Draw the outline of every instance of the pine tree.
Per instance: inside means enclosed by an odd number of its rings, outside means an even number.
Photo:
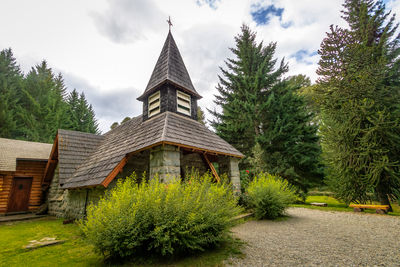
[[[315,89],[316,103],[320,106],[322,123],[321,129],[324,157],[328,167],[328,182],[338,195],[347,202],[355,201],[364,203],[370,199],[368,193],[375,192],[382,203],[390,205],[389,197],[400,198],[400,126],[399,122],[400,114],[400,95],[398,89],[400,85],[400,54],[399,35],[395,34],[398,27],[394,22],[394,16],[390,16],[390,12],[385,12],[385,6],[382,1],[362,0],[346,0],[344,5],[343,18],[348,23],[349,29],[331,26],[330,31],[322,43],[319,52],[321,58],[317,72],[320,76]]]
[[[57,130],[61,124],[61,118],[64,111],[65,107],[61,93],[63,85],[62,86],[61,81],[57,81],[51,69],[47,65],[47,61],[42,61],[41,65],[36,65],[28,74],[25,79],[22,89],[20,92],[17,110],[18,124],[18,132],[16,137],[21,139],[42,142],[52,142]]]
[[[219,83],[216,87],[220,95],[215,95],[216,99],[214,102],[221,108],[221,112],[208,110],[215,118],[211,123],[218,135],[234,146],[247,156],[250,155],[253,148],[256,143],[256,139],[260,134],[261,116],[266,110],[266,101],[270,89],[278,82],[280,78],[288,69],[286,65],[282,59],[278,69],[274,70],[277,60],[273,58],[276,47],[276,43],[271,43],[266,46],[262,43],[256,44],[256,34],[250,30],[248,26],[243,25],[241,29],[241,33],[235,37],[236,47],[229,49],[233,52],[235,59],[227,59],[226,62],[227,69],[221,68],[223,76],[219,76]]]
[[[15,108],[17,101],[17,91],[21,89],[23,76],[17,63],[13,55],[11,48],[0,51],[0,137],[9,138],[14,138],[16,130],[16,119]]]
[[[77,112],[79,103],[79,94],[76,89],[73,89],[73,91],[69,93],[69,94],[66,99],[67,105],[68,106],[67,111],[67,115],[68,121],[66,127],[66,129],[75,130],[79,128],[79,124],[80,120],[79,120]]]
[[[220,81],[217,88],[220,94],[214,102],[221,107],[222,112],[210,112],[217,118],[211,123],[218,134],[247,156],[242,166],[246,167],[253,164],[253,169],[266,171],[283,176],[304,191],[314,183],[321,183],[322,173],[319,161],[320,150],[316,133],[317,128],[311,124],[313,114],[307,111],[303,97],[298,94],[298,89],[309,81],[303,76],[297,76],[285,81],[281,76],[289,69],[282,59],[277,69],[275,69],[277,61],[274,57],[276,43],[271,43],[266,46],[255,41],[257,35],[246,26],[242,26],[242,33],[235,38],[236,47],[231,49],[236,58],[226,60],[227,69],[221,69],[223,77],[219,77]]]
[[[301,87],[310,83],[304,81],[304,75],[291,77],[282,81],[272,88],[268,97],[266,104],[266,112],[261,115],[262,121],[261,131],[262,133],[257,139],[263,151],[263,158],[266,170],[271,173],[278,174],[288,180],[304,192],[307,192],[308,188],[322,184],[323,177],[323,169],[321,163],[321,148],[319,144],[319,138],[317,135],[318,126],[312,123],[314,114],[308,110],[304,97],[300,96],[298,92]]]
[[[68,108],[67,111],[69,122],[68,129],[73,130],[90,133],[99,134],[100,132],[98,128],[98,125],[92,105],[89,105],[84,94],[85,93],[78,94],[75,88],[68,96],[67,99]]]
[[[76,130],[94,133],[99,133],[98,125],[93,108],[87,101],[84,94],[79,95],[75,90],[68,95],[61,72],[56,76],[48,65],[46,61],[44,61],[32,68],[28,74],[24,77],[12,53],[11,49],[0,51],[0,137],[14,138],[31,141],[46,142],[52,143],[58,128]]]

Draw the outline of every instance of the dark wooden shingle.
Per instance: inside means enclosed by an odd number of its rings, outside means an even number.
[[[79,165],[86,161],[89,156],[95,149],[104,138],[104,136],[87,133],[80,132],[76,131],[64,130],[60,129],[58,132],[58,136],[59,170],[59,181],[60,185],[63,185],[67,179],[71,178],[74,173]]]

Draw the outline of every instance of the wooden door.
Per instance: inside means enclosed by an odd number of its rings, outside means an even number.
[[[8,212],[15,212],[28,211],[29,206],[29,201],[32,183],[32,177],[14,177],[13,180],[12,188],[9,200],[8,208]]]

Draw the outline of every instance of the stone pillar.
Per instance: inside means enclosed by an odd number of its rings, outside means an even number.
[[[220,157],[218,160],[220,173],[222,174],[226,173],[230,179],[231,182],[235,193],[240,193],[241,187],[240,177],[239,166],[239,159],[235,157]]]
[[[157,173],[161,182],[168,182],[174,178],[180,177],[180,152],[178,147],[170,145],[163,145],[150,149],[150,179],[154,177]]]

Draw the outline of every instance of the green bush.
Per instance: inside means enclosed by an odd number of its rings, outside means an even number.
[[[190,179],[185,182],[175,181],[168,184],[160,183],[158,177],[137,185],[135,181],[135,174],[123,181],[119,181],[116,187],[103,197],[97,205],[89,205],[87,212],[87,219],[79,224],[87,240],[93,244],[98,251],[112,258],[124,258],[130,256],[142,256],[148,254],[162,256],[169,256],[188,252],[201,251],[226,239],[230,227],[233,223],[232,218],[240,213],[240,208],[236,205],[237,201],[233,195],[230,185],[213,183],[211,176],[207,174],[199,179]]]
[[[278,217],[283,215],[284,212],[288,205],[296,200],[295,190],[287,181],[275,176],[266,173],[262,173],[257,176],[253,178],[255,179],[248,185],[247,192],[249,196],[251,205],[254,209],[256,219],[274,219]]]

